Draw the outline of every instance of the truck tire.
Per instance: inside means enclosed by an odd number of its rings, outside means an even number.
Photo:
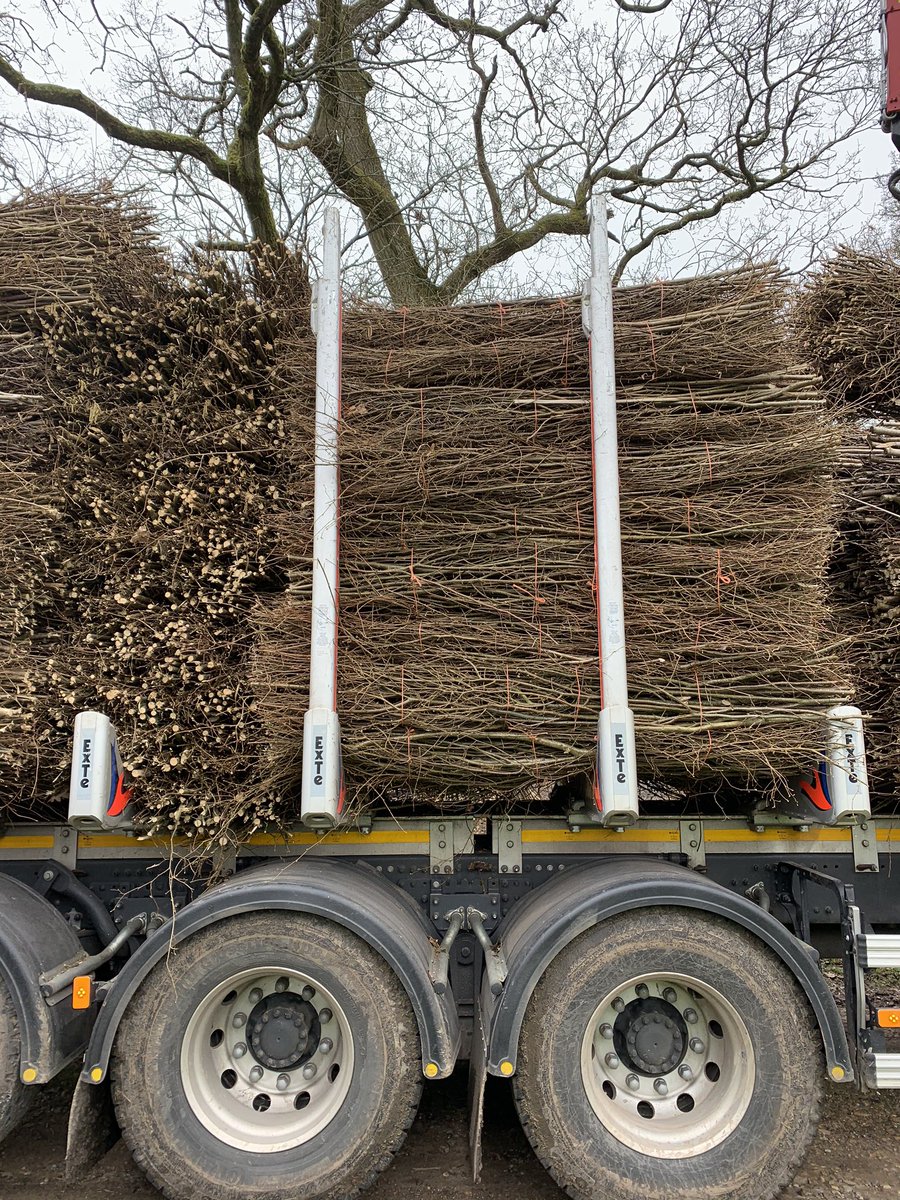
[[[579,936],[551,963],[531,996],[522,1028],[514,1090],[519,1115],[533,1148],[558,1184],[577,1200],[709,1200],[772,1200],[791,1178],[816,1132],[823,1090],[824,1060],[819,1033],[804,993],[777,957],[751,934],[722,919],[691,910],[648,907],[605,921]]]
[[[130,1003],[117,1032],[110,1067],[112,1094],[119,1125],[139,1167],[170,1200],[336,1200],[362,1191],[387,1166],[402,1143],[417,1109],[422,1081],[418,1031],[406,991],[383,959],[357,936],[335,924],[305,914],[268,912],[235,916],[205,929],[175,948],[150,973]]]
[[[18,1020],[12,998],[4,979],[0,976],[0,1143],[20,1124],[28,1110],[34,1089],[25,1086],[20,1079],[21,1043]]]

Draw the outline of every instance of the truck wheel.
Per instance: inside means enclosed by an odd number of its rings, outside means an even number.
[[[34,1088],[24,1086],[20,1079],[21,1043],[18,1021],[10,992],[4,980],[0,976],[0,1142],[19,1125],[29,1108]]]
[[[285,1200],[351,1196],[368,1185],[391,1161],[413,1120],[422,1086],[418,1033],[408,997],[392,970],[372,948],[342,927],[307,915],[271,911],[229,918],[189,938],[151,971],[127,1009],[116,1036],[110,1070],[113,1097],[119,1124],[136,1160],[151,1181],[171,1200]]]
[[[558,1183],[576,1200],[694,1200],[772,1200],[790,1179],[815,1134],[821,1101],[824,1066],[819,1033],[804,993],[777,957],[754,936],[723,920],[690,910],[658,908],[638,910],[604,922],[576,938],[550,965],[530,998],[521,1034],[515,1092],[520,1117],[536,1153]]]

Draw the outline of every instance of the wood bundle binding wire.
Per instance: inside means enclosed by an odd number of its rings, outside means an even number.
[[[419,797],[468,811],[489,800],[505,807],[546,796],[551,786],[592,765],[600,697],[595,606],[587,351],[576,300],[440,311],[352,311],[344,324],[339,699],[346,766],[358,803],[407,804]],[[821,748],[823,712],[849,691],[826,601],[823,572],[833,536],[832,473],[838,438],[810,377],[792,365],[780,320],[781,289],[771,271],[756,269],[730,275],[619,291],[616,302],[627,638],[640,767],[644,780],[674,788],[762,786],[813,761]],[[286,599],[262,612],[256,682],[280,790],[296,789],[307,678],[309,523],[291,518],[281,535],[294,581]],[[306,338],[295,344],[292,362],[297,511],[308,513],[312,423],[312,346]]]

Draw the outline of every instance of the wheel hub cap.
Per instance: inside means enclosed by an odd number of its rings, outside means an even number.
[[[685,1022],[676,1008],[665,1001],[650,998],[633,1001],[618,1018],[614,1027],[617,1041],[621,1038],[624,1044],[620,1049],[621,1056],[625,1062],[644,1074],[655,1076],[667,1074],[676,1068],[683,1058],[687,1042]]]
[[[320,1028],[318,1014],[313,1005],[295,993],[283,993],[268,996],[258,1003],[248,1018],[247,1031],[251,1053],[260,1064],[273,1070],[282,1069],[291,1070],[301,1065],[314,1054],[319,1042]]]

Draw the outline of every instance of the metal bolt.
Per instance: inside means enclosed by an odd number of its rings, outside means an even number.
[[[321,1024],[326,1024],[332,1020],[332,1013],[330,1009],[324,1008],[319,1011],[319,1019]]]
[[[302,999],[308,1002],[312,1000],[316,993],[314,988],[310,985],[306,985],[301,992]]]
[[[638,1076],[633,1074],[629,1074],[626,1079],[626,1085],[630,1091],[636,1091],[639,1089],[640,1083]]]
[[[247,1047],[245,1043],[238,1043],[234,1046],[233,1053],[234,1058],[241,1058],[247,1053]]]
[[[289,980],[285,977],[281,977],[276,981],[275,988],[276,992],[286,992],[289,986]]]
[[[670,1003],[674,1003],[677,998],[677,993],[674,988],[668,987],[663,991],[663,998]]]
[[[869,839],[863,839],[862,842],[862,846],[867,849],[870,845],[870,843]]]
[[[608,1053],[605,1057],[605,1062],[608,1068],[615,1071],[620,1065],[618,1057],[613,1053]]]
[[[600,1026],[599,1032],[604,1039],[612,1039],[613,1035],[613,1028],[609,1023],[605,1023]]]
[[[326,1054],[330,1053],[333,1047],[333,1041],[329,1038],[322,1038],[319,1044],[319,1053]]]
[[[302,1073],[304,1080],[310,1080],[314,1078],[317,1072],[317,1066],[312,1062],[308,1062],[303,1068]]]
[[[262,1067],[257,1065],[251,1069],[249,1076],[251,1082],[256,1083],[262,1078],[264,1072]]]
[[[54,879],[54,872],[51,870],[44,871],[42,876],[43,880],[49,882]]]
[[[705,1048],[705,1044],[701,1038],[697,1037],[690,1038],[690,1049],[694,1052],[699,1054],[704,1052]]]
[[[253,988],[248,996],[251,1003],[258,1003],[262,998],[262,990],[258,988]]]
[[[276,1081],[276,1086],[279,1091],[284,1091],[290,1086],[290,1076],[285,1073],[279,1075]]]
[[[698,1020],[698,1014],[694,1009],[690,1008],[684,1010],[683,1016],[686,1022],[690,1024],[696,1024]]]
[[[649,989],[646,984],[641,983],[636,988],[636,994],[641,999],[647,999],[649,996]]]
[[[682,1079],[687,1082],[693,1079],[693,1072],[691,1068],[688,1064],[684,1063],[678,1068],[678,1073],[681,1078]]]
[[[625,1001],[621,997],[617,997],[613,1000],[612,1005],[613,1009],[620,1014],[624,1010],[625,1006]]]
[[[246,1014],[239,1012],[234,1015],[233,1022],[234,1027],[239,1028],[243,1027],[246,1024],[247,1018]]]
[[[668,1087],[664,1078],[657,1078],[654,1082],[654,1090],[660,1095],[666,1095],[668,1091]]]

